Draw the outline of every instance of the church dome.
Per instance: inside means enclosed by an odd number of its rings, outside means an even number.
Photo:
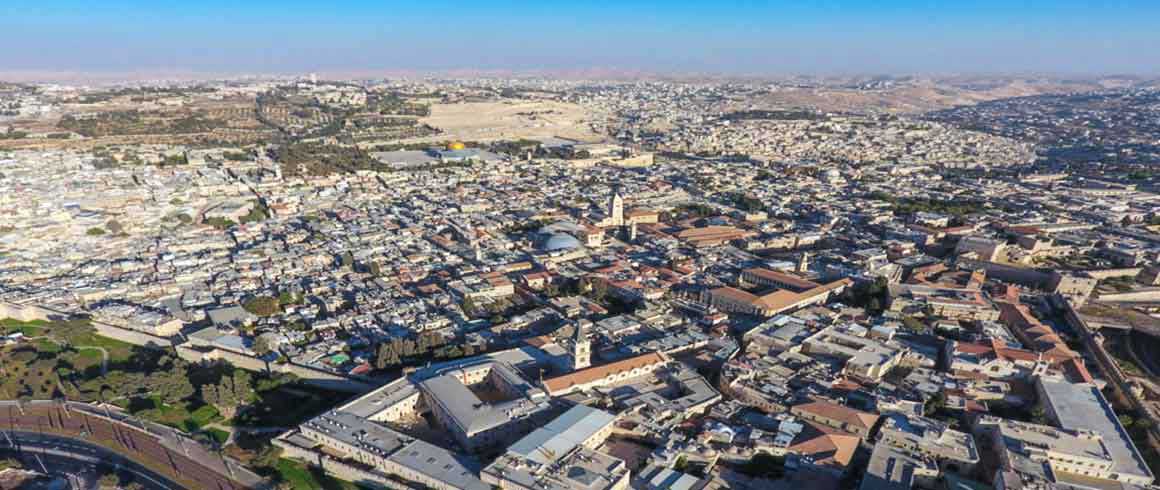
[[[555,233],[548,236],[544,241],[541,248],[546,251],[571,250],[582,246],[581,242],[572,235],[564,233]]]

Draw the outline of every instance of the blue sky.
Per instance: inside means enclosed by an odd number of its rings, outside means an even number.
[[[197,2],[106,0],[0,0],[0,70],[84,71],[177,70],[248,73],[279,73],[393,70],[584,70],[600,68],[668,73],[776,74],[945,73],[1160,74],[1160,0],[1122,1],[926,1],[906,0],[793,2],[606,1],[486,1],[462,2],[203,0]]]

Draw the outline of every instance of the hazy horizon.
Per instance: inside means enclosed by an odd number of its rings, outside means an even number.
[[[957,75],[1033,74],[1068,76],[1123,74],[1150,76],[1160,73],[1160,30],[1153,25],[1160,16],[1160,2],[1126,1],[1103,6],[1080,1],[978,2],[971,5],[934,5],[914,0],[875,2],[834,2],[814,7],[780,3],[724,3],[632,1],[609,4],[586,2],[565,6],[503,0],[461,6],[442,1],[411,5],[384,5],[377,2],[347,1],[329,5],[302,1],[203,2],[161,6],[147,2],[111,0],[95,8],[74,0],[42,2],[14,1],[0,7],[0,41],[11,48],[0,53],[0,74],[105,74],[182,73],[189,76],[284,75],[298,73],[424,73],[471,72],[555,73],[604,71],[658,75],[781,76],[797,74],[834,75],[880,74]]]

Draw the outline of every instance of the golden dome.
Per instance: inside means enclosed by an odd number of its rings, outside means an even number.
[[[466,148],[466,146],[464,143],[456,141],[457,142],[452,142],[447,145],[447,149],[450,150],[462,150]]]

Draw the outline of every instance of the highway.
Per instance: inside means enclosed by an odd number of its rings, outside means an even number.
[[[4,431],[0,439],[0,454],[13,455],[22,461],[28,469],[39,472],[46,472],[51,476],[63,478],[69,481],[69,488],[75,490],[88,490],[96,487],[96,478],[110,469],[115,469],[118,474],[128,476],[148,490],[186,490],[182,486],[121,455],[97,445],[83,441],[55,435],[16,431]]]

